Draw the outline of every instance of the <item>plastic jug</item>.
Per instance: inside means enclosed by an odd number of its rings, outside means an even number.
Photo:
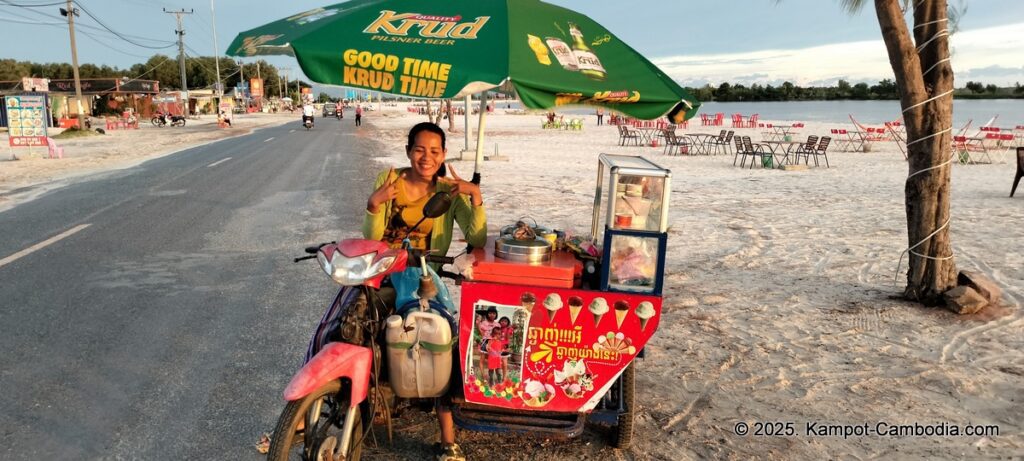
[[[396,395],[405,398],[424,398],[441,396],[447,391],[451,376],[453,339],[450,325],[444,318],[434,312],[411,312],[404,318],[395,314],[386,319],[386,337],[388,360],[389,381]]]

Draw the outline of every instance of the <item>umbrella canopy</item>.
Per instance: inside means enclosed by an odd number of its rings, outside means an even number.
[[[452,98],[491,89],[509,80],[527,108],[542,109],[581,104],[602,106],[640,119],[654,119],[666,114],[676,124],[695,115],[700,104],[680,86],[641,55],[586,15],[535,0],[354,0],[301,13],[239,34],[228,49],[229,56],[294,55],[307,76],[318,83],[347,86],[418,98]]]

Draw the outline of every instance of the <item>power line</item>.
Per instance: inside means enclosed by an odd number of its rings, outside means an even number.
[[[60,21],[59,25],[65,25],[66,21],[62,18],[32,9],[28,7],[24,7],[27,11],[39,16]],[[162,49],[174,46],[173,42],[169,42],[142,37],[134,36],[126,34],[120,34],[126,36],[144,40],[148,40],[161,43],[170,43],[170,45],[159,48],[151,48],[154,49]],[[78,23],[78,27],[86,28],[106,34],[112,33],[100,27],[93,26],[88,24]],[[8,11],[8,13],[29,20],[35,20],[32,18],[16,13],[12,11]],[[13,5],[12,3],[6,0],[0,0],[2,3]],[[46,23],[37,23],[44,25],[50,25]],[[134,44],[130,40],[129,43]]]
[[[25,16],[12,12],[7,12],[9,13],[25,19],[25,21],[21,21],[9,18],[0,18],[0,20],[9,22],[33,25],[42,25],[55,27],[63,29],[67,26],[67,22],[40,22],[39,20]],[[104,42],[98,37],[88,32],[79,29],[78,33],[86,36],[96,43],[111,50],[125,55],[145,59],[147,59],[151,56],[144,56],[131,53],[112,46],[106,42]]]
[[[5,0],[3,0],[3,3],[13,6],[17,7],[28,8],[45,7],[52,6],[63,5],[67,2],[58,2],[42,4],[18,4]]]
[[[173,44],[166,46],[158,47],[145,45],[135,42],[134,42],[118,32],[114,30],[101,21],[99,18],[94,15],[86,8],[83,5],[79,4],[80,9],[84,12],[95,21],[103,27],[115,35],[129,43],[133,44],[140,47],[152,49],[163,49],[171,47],[175,45]]]

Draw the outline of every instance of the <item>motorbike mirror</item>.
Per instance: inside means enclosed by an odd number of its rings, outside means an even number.
[[[449,193],[439,192],[432,196],[424,206],[423,211],[424,217],[432,218],[436,218],[448,211],[452,204],[452,198]]]

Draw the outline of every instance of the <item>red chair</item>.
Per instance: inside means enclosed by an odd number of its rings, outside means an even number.
[[[758,124],[759,114],[754,114],[749,117],[749,118],[745,125],[745,127],[750,128],[754,128],[758,126]]]
[[[717,126],[722,126],[724,121],[724,113],[716,113],[716,115],[714,121],[714,125]]]
[[[737,113],[732,115],[732,127],[735,128],[742,128],[743,126],[743,117],[742,115]]]
[[[701,116],[702,126],[706,126],[714,124],[713,123],[708,114],[702,112]]]

